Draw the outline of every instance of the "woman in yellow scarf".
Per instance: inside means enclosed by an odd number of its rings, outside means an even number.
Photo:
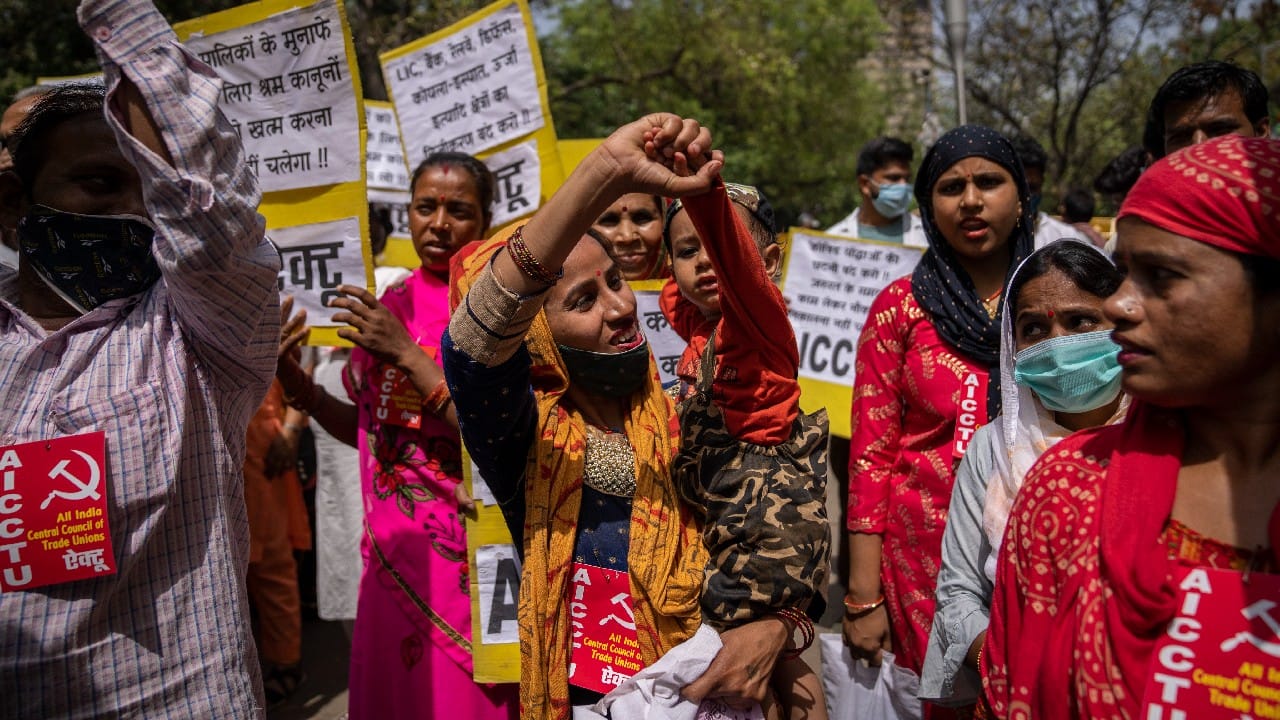
[[[636,314],[634,297],[604,245],[586,232],[600,213],[622,194],[638,192],[676,197],[707,191],[723,163],[719,151],[711,152],[711,134],[692,120],[656,113],[619,129],[590,155],[526,225],[501,233],[455,263],[456,298],[462,298],[442,343],[446,376],[467,447],[501,506],[524,557],[519,604],[521,655],[521,717],[542,720],[569,718],[572,706],[591,704],[620,681],[694,635],[701,623],[698,599],[707,558],[696,523],[673,487],[669,471],[679,437],[672,401],[663,393]],[[773,617],[724,633],[725,647],[703,676],[684,691],[692,699],[719,695],[734,704],[763,699],[775,659],[787,639],[788,627]],[[601,662],[598,642],[607,643],[610,661]]]

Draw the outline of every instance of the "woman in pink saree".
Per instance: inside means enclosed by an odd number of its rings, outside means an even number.
[[[477,685],[473,680],[468,566],[462,518],[454,492],[461,480],[461,457],[457,422],[438,360],[440,339],[449,321],[447,265],[459,247],[483,237],[491,218],[493,179],[481,162],[457,152],[431,155],[416,169],[411,183],[410,232],[423,265],[377,300],[363,288],[341,285],[342,297],[332,301],[335,321],[351,325],[338,333],[356,345],[343,376],[351,404],[332,397],[312,382],[283,351],[280,374],[295,406],[309,412],[328,432],[359,449],[364,510],[363,565],[352,645],[349,684],[350,718],[474,718],[485,720],[516,718],[516,685]],[[300,313],[286,324],[282,349],[287,350],[304,337],[305,314]]]

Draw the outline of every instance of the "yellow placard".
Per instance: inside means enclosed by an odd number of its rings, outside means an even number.
[[[450,36],[463,32],[498,12],[516,5],[519,9],[530,49],[544,124],[537,130],[476,154],[482,160],[531,140],[536,140],[540,166],[541,204],[555,192],[563,182],[566,174],[562,167],[560,151],[548,97],[547,82],[530,8],[525,0],[503,0],[486,7],[453,24],[412,42],[381,54],[379,58],[384,68],[388,62],[419,51]],[[420,263],[411,241],[399,238],[390,238],[384,256],[388,263],[408,267],[417,267]],[[420,155],[406,146],[405,153],[412,169]],[[396,100],[392,83],[388,82],[388,90],[394,104]],[[401,126],[402,145],[406,136]],[[402,122],[397,112],[397,123]],[[498,229],[490,228],[490,234]]]
[[[517,683],[520,678],[520,659],[519,642],[485,642],[489,628],[481,626],[486,615],[492,619],[493,611],[491,607],[485,613],[480,606],[482,602],[494,604],[518,603],[518,584],[512,588],[509,583],[500,583],[497,588],[481,588],[482,574],[478,563],[479,547],[515,546],[499,506],[484,503],[476,491],[475,467],[464,445],[463,454],[464,481],[476,504],[476,513],[466,519],[470,589],[473,668],[473,676],[476,682],[491,683]],[[484,577],[492,577],[496,569],[491,567]],[[514,628],[514,623],[504,626],[508,633]],[[494,599],[495,592],[500,596]]]
[[[359,181],[276,192],[264,193],[258,210],[266,220],[267,230],[355,217],[359,223],[365,270],[365,287],[371,290],[374,286],[368,231],[368,212],[365,179],[365,166],[361,161]],[[237,7],[175,24],[173,28],[183,42],[195,34],[211,35],[255,24],[280,13],[299,8],[298,0],[259,0]],[[344,4],[335,0],[321,0],[310,5],[333,4],[341,21],[346,57],[352,81],[359,127],[360,157],[363,158],[367,131],[358,65]],[[308,342],[313,345],[351,346],[350,342],[337,336],[338,327],[313,327]]]
[[[604,138],[592,138],[590,139],[562,139],[558,141],[559,153],[563,172],[566,178],[591,152],[603,142]]]
[[[823,260],[843,263],[842,270],[857,270],[857,275],[840,275],[848,281],[839,291],[832,288],[822,300],[840,306],[833,309],[823,304],[822,313],[839,317],[829,324],[846,332],[858,313],[865,311],[882,288],[900,276],[904,259],[919,255],[921,250],[896,243],[852,238],[801,228],[791,228],[779,238],[783,248],[783,286],[791,304],[789,311],[795,324],[798,311],[819,312],[805,306],[797,307],[797,299],[805,300],[800,290],[789,288],[789,281],[792,277],[792,259],[796,244],[794,235],[798,234],[828,242],[834,254]],[[838,347],[840,363],[853,367],[857,338],[840,338],[840,342],[820,346],[817,337],[811,341],[814,347],[808,347],[802,328],[796,331],[802,357],[799,383],[801,390],[800,407],[808,413],[824,408],[828,411],[831,435],[848,438],[851,432],[851,412],[854,378],[851,373],[845,382],[836,382],[806,375],[806,368],[812,366],[814,375],[825,371],[815,359],[817,347]],[[835,355],[821,362],[837,363]],[[898,268],[893,273],[887,268]]]

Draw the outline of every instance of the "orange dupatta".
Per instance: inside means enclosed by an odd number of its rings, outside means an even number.
[[[525,473],[526,513],[524,531],[524,561],[520,590],[518,620],[521,650],[520,717],[533,720],[562,720],[570,717],[568,670],[571,635],[568,591],[581,497],[587,427],[579,411],[560,402],[568,386],[568,377],[543,312],[538,313],[524,341],[532,358],[531,379],[538,408],[537,435],[529,452]],[[637,484],[632,508],[628,562],[636,627],[643,663],[647,666],[695,633],[702,621],[698,603],[707,556],[696,521],[681,501],[670,477],[670,464],[677,450],[679,435],[673,402],[661,389],[655,364],[651,357],[648,382],[633,396],[624,431],[635,451]],[[515,229],[512,225],[484,243],[459,252],[452,266],[456,289],[451,295],[458,302]]]

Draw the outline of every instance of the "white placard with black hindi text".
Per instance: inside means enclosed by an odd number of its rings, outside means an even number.
[[[405,192],[409,190],[409,172],[399,134],[398,126],[393,108],[366,104],[365,109],[367,132],[366,171],[368,188]]]
[[[484,158],[484,162],[494,174],[495,186],[492,227],[500,227],[517,218],[533,213],[541,204],[541,166],[537,141],[530,140]]]
[[[204,36],[194,35],[184,44],[224,79],[220,105],[244,144],[246,163],[257,176],[262,190],[267,192],[359,181],[361,156],[357,103],[341,20],[335,0],[326,0],[275,15],[262,21],[228,31]]]
[[[637,305],[637,320],[654,356],[662,386],[667,386],[679,379],[676,373],[679,361],[687,344],[670,324],[660,308],[660,290],[635,290]]]
[[[513,2],[483,19],[428,46],[383,63],[383,71],[399,116],[408,162],[412,164],[435,152],[456,151],[477,154],[540,129],[545,124],[528,32],[519,5]]]
[[[359,221],[353,217],[334,221],[273,229],[267,234],[280,253],[282,265],[278,281],[281,293],[294,295],[294,310],[306,310],[308,326],[331,327],[342,325],[332,321],[331,316],[339,310],[328,306],[329,302],[340,295],[335,288],[343,284],[365,287],[366,280]]]
[[[911,272],[923,254],[921,250],[891,244],[806,233],[801,230],[792,230],[787,271],[782,290],[789,304],[789,316],[797,338],[801,357],[800,376],[843,385],[852,384],[857,343],[872,303],[881,290],[894,280]]]

